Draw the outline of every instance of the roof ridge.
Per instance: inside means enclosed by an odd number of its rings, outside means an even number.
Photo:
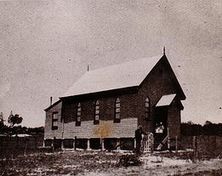
[[[74,82],[74,83],[62,97],[66,97],[87,94],[94,93],[111,90],[120,89],[128,87],[132,87],[139,86],[143,80],[144,80],[147,75],[163,56],[164,55],[157,55],[159,56],[147,57],[146,57],[116,64],[115,64],[100,68],[85,72],[78,80]]]
[[[123,65],[128,63],[137,62],[140,60],[147,59],[155,58],[159,58],[159,59],[164,55],[157,55],[149,57],[144,57],[137,59],[127,61],[123,62],[110,65],[109,65],[102,67],[90,70],[86,72],[85,73],[85,74],[88,73],[98,70],[103,69],[107,69],[105,68],[116,66]]]

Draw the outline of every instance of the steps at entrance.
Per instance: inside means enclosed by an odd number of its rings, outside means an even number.
[[[157,147],[157,150],[161,150],[163,146],[167,143],[168,138],[168,134],[163,140]]]

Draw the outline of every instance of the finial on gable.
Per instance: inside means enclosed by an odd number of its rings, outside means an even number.
[[[90,68],[89,69],[89,65],[87,65],[87,72],[88,72]]]
[[[165,45],[163,48],[163,55],[165,55]]]

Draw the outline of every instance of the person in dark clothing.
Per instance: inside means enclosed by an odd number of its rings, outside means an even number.
[[[136,146],[136,154],[139,155],[140,155],[141,143],[142,138],[142,134],[147,135],[142,129],[142,126],[138,126],[138,128],[135,132]]]

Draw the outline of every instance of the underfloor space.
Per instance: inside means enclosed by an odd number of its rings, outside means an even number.
[[[112,150],[118,150],[116,149],[125,150],[133,150],[135,145],[134,139],[132,138],[106,138],[102,139],[98,138],[92,138],[88,139],[82,138],[77,138],[75,139],[46,139],[44,142],[44,146],[47,147],[52,147],[55,149],[83,149],[88,150],[86,149],[98,150],[98,149],[111,151]]]

